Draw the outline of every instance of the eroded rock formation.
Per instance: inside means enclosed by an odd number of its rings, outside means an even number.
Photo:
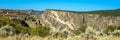
[[[120,17],[118,16],[103,16],[98,14],[94,14],[80,13],[76,13],[67,11],[63,11],[51,10],[46,10],[42,15],[41,13],[40,20],[41,24],[49,26],[59,30],[67,30],[65,29],[70,30],[74,30],[80,28],[78,27],[82,27],[86,25],[86,26],[90,26],[97,30],[101,30],[105,28],[110,25],[113,25],[120,26],[119,23],[120,25]]]

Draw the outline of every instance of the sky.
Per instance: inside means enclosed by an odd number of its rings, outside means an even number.
[[[103,10],[116,9],[120,8],[120,0],[0,0],[0,9],[8,9],[23,10],[30,10],[28,9],[38,10],[53,9],[67,10],[80,11],[86,11],[99,10]]]

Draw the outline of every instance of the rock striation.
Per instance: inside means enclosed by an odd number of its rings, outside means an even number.
[[[94,28],[94,29],[99,31],[111,25],[113,25],[120,26],[119,23],[120,25],[120,16],[105,16],[97,14],[82,13],[82,12],[77,13],[68,11],[64,11],[52,10],[47,10],[40,15],[40,20],[41,24],[46,25],[58,30],[75,30],[81,27],[86,26],[90,26]]]

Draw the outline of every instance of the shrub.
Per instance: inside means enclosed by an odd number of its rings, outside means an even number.
[[[13,21],[6,18],[1,18],[0,21],[0,28],[2,26],[9,25],[13,27],[16,31],[16,34],[20,34],[20,33],[24,35],[25,34],[27,33],[35,36],[35,35],[38,36],[44,37],[48,35],[49,35],[50,27],[44,26],[41,25],[35,28],[26,27],[20,24],[18,24],[15,22],[13,22]]]
[[[22,34],[26,33],[30,33],[29,32],[31,28],[30,27],[26,27],[19,25],[21,24],[16,24],[16,26],[14,27],[18,33],[24,33]]]
[[[12,26],[7,25],[0,28],[0,36],[5,37],[6,36],[13,35],[17,32],[16,31]]]
[[[85,31],[87,27],[88,26],[82,26],[84,27],[80,27],[79,29],[73,31],[74,34],[78,35],[85,32]]]
[[[120,30],[120,27],[118,26],[111,25],[107,27],[103,32],[107,34],[109,34],[109,32],[114,32],[114,30]]]
[[[35,28],[31,29],[30,34],[33,36],[39,36],[44,37],[49,35],[50,27],[46,26],[43,26],[41,25]]]
[[[117,36],[120,37],[120,30],[114,30],[114,32],[112,32],[113,36]]]
[[[29,29],[31,29],[29,27],[25,27],[20,24],[18,24],[14,22],[11,20],[10,20],[7,18],[2,17],[1,19],[0,17],[0,28],[6,25],[9,25],[13,27],[17,32],[18,33],[27,33],[25,32],[29,33]]]
[[[0,27],[3,26],[4,26],[8,23],[5,22],[0,20]]]
[[[70,34],[69,35],[68,31],[57,31],[50,34],[50,35],[54,37],[55,38],[67,38]]]
[[[1,26],[5,26],[5,25],[10,23],[10,20],[6,18],[0,18],[0,28]]]

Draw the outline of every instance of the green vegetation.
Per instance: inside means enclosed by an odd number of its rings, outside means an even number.
[[[19,24],[18,24],[14,27],[18,33],[29,33],[29,32],[31,28],[30,27],[26,27],[22,26]]]
[[[85,32],[87,27],[88,26],[82,26],[84,27],[80,27],[79,29],[73,31],[74,34],[78,35]]]
[[[107,26],[109,27],[103,31],[104,33],[109,34],[109,32],[114,32],[114,30],[120,30],[120,26],[119,26],[109,25],[111,26]]]
[[[16,33],[17,34],[21,34],[19,33],[26,34],[27,33],[34,36],[39,36],[44,37],[48,35],[49,35],[50,27],[46,26],[43,26],[41,25],[37,27],[33,28],[23,26],[20,24],[18,24],[14,22],[13,21],[6,18],[1,18],[0,21],[0,27],[2,27],[6,25],[10,25],[11,26],[15,29]]]
[[[2,26],[6,26],[4,25],[10,24],[10,20],[6,18],[2,17],[1,19],[0,17],[0,27]]]
[[[7,18],[2,17],[0,20],[0,27],[7,25],[9,25],[13,27],[15,29],[16,29],[17,32],[19,33],[20,32],[24,32],[22,33],[27,32],[28,32],[30,28],[29,27],[25,27],[20,24],[18,24],[14,22],[11,20],[10,20]]]
[[[51,9],[46,9],[48,10],[61,11],[65,12],[69,12],[81,14],[98,14],[104,16],[120,16],[120,9],[114,10],[104,10],[92,11],[84,11],[78,12],[80,11],[73,11],[65,10],[61,10],[57,9],[59,10]]]
[[[84,12],[82,13],[94,14],[98,14],[104,16],[120,16],[120,10],[99,10],[101,11],[96,11]]]
[[[35,28],[31,29],[30,34],[30,35],[37,36],[45,37],[45,36],[49,35],[50,27],[46,26],[43,26],[41,25]]]

